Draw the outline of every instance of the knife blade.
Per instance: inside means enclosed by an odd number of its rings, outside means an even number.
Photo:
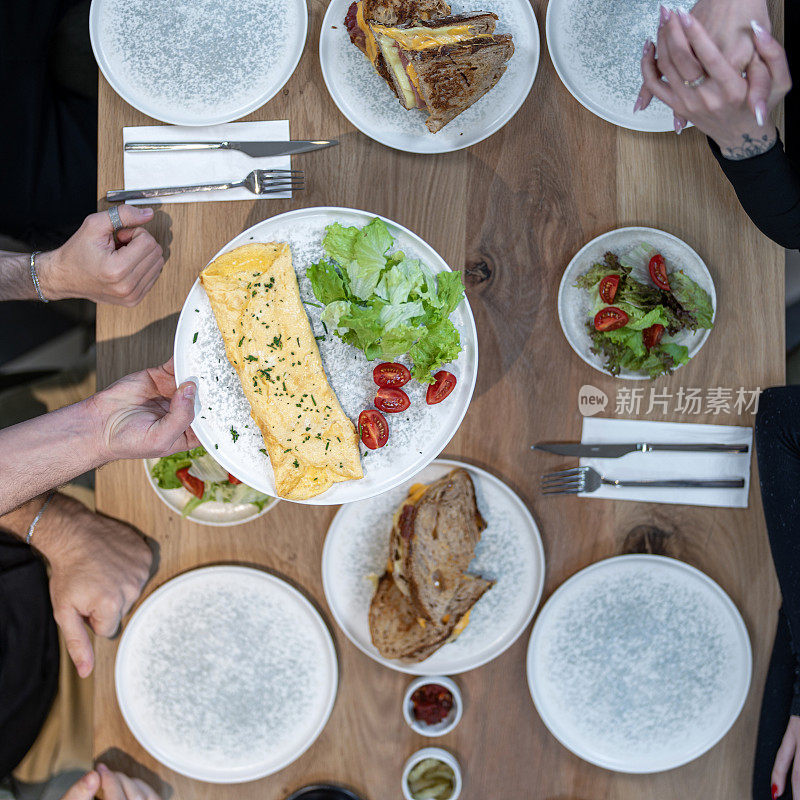
[[[237,150],[251,157],[272,157],[298,154],[326,148],[339,144],[337,140],[297,140],[293,141],[232,141],[210,142],[129,142],[124,145],[125,152],[155,152],[178,151],[228,150]]]
[[[620,444],[614,443],[598,444],[565,443],[555,442],[541,442],[532,446],[531,450],[538,450],[564,456],[574,457],[617,458],[633,452],[676,452],[744,454],[749,452],[749,444],[705,444],[701,443],[685,444],[652,444],[640,443]]]

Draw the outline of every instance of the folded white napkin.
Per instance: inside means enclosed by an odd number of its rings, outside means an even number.
[[[741,489],[658,488],[627,488],[603,486],[593,493],[582,493],[582,497],[629,500],[690,505],[747,508],[753,441],[753,428],[744,427],[685,423],[674,423],[588,417],[583,420],[581,443],[587,444],[610,443],[690,443],[749,444],[749,450],[746,454],[704,453],[631,453],[616,459],[580,458],[580,466],[591,466],[606,478],[639,480],[658,479],[704,479],[745,478],[745,486]]]
[[[124,189],[155,188],[241,180],[253,169],[291,169],[290,156],[252,158],[241,152],[232,150],[211,150],[205,151],[151,152],[124,152]],[[123,127],[123,142],[227,141],[289,141],[289,120],[238,122],[202,127],[160,126]],[[135,204],[204,202],[259,199],[245,188],[181,194],[162,198],[130,201]],[[291,198],[291,192],[261,195],[260,198]]]

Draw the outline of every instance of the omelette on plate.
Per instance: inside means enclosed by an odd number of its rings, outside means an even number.
[[[207,293],[224,342],[227,357],[237,371],[253,417],[262,432],[275,477],[276,492],[280,497],[292,500],[305,500],[320,494],[337,482],[362,478],[358,438],[354,425],[344,413],[326,377],[316,341],[303,306],[288,244],[271,242],[243,245],[216,258],[200,273],[200,280]]]

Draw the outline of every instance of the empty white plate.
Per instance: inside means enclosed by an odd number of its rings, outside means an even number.
[[[545,26],[549,51],[556,70],[566,88],[582,105],[599,117],[621,127],[639,131],[660,132],[674,131],[672,110],[655,98],[646,110],[632,113],[642,82],[640,62],[645,41],[649,37],[655,41],[659,20],[660,0],[549,0]],[[675,10],[689,10],[694,4],[693,0],[679,0],[669,6]]]
[[[355,127],[374,140],[401,151],[417,153],[438,153],[454,151],[476,144],[501,129],[517,112],[527,97],[535,79],[540,55],[539,32],[535,16],[528,0],[486,0],[478,5],[479,10],[496,13],[499,18],[496,33],[512,33],[515,50],[504,74],[494,88],[437,133],[432,133],[424,126],[427,115],[421,111],[404,109],[392,91],[374,69],[363,53],[351,42],[344,22],[351,0],[331,0],[322,23],[319,50],[323,76],[330,95],[341,112]],[[457,0],[451,4],[453,14],[475,11],[477,6]]]
[[[446,459],[437,459],[412,479],[378,497],[341,507],[331,524],[324,547],[322,565],[323,586],[329,606],[339,626],[356,647],[379,663],[401,672],[418,675],[452,675],[476,668],[496,658],[516,641],[530,621],[541,597],[545,574],[544,551],[537,526],[527,507],[508,485],[486,471],[465,463]],[[475,486],[478,507],[487,523],[468,571],[497,582],[473,607],[468,626],[455,641],[446,644],[421,663],[408,664],[382,657],[372,643],[368,623],[368,611],[378,577],[384,572],[389,553],[389,539],[393,515],[413,483],[429,483],[460,467],[468,471]]]
[[[195,126],[218,124],[240,118],[266,103],[284,86],[297,66],[305,44],[308,18],[306,0],[110,0],[93,0],[90,13],[90,36],[95,58],[104,76],[115,91],[132,106],[155,119],[178,125]]]
[[[527,669],[530,692],[543,722],[562,744],[584,760],[615,772],[650,773],[676,768],[702,755],[717,743],[736,721],[745,701],[751,680],[752,656],[748,634],[740,614],[725,592],[702,572],[678,560],[652,555],[626,555],[598,562],[577,573],[554,592],[537,618],[528,648]]]
[[[255,780],[278,771],[298,758],[321,733],[333,708],[338,684],[338,663],[328,627],[310,601],[288,583],[267,572],[239,566],[214,566],[187,572],[165,583],[144,601],[128,623],[120,642],[115,669],[117,699],[126,724],[144,749],[168,768],[194,779],[215,783],[236,783]]]
[[[198,385],[197,412],[192,426],[201,443],[223,467],[254,488],[275,496],[274,474],[264,450],[263,437],[254,422],[238,376],[225,355],[224,345],[205,290],[196,280],[183,306],[175,336],[175,375],[179,383],[191,377]],[[411,399],[411,406],[404,412],[386,415],[390,433],[387,445],[371,452],[361,445],[364,478],[337,483],[323,493],[302,502],[317,505],[332,505],[362,500],[397,486],[438,456],[456,432],[468,408],[476,381],[478,353],[476,329],[468,301],[464,299],[450,317],[460,333],[462,350],[456,362],[445,367],[457,376],[457,386],[443,402],[429,406],[425,400],[427,386],[413,380],[403,388]],[[323,257],[322,241],[326,226],[336,221],[345,226],[364,226],[378,215],[352,209],[323,207],[296,210],[272,217],[246,230],[223,247],[215,256],[249,242],[289,242],[303,302],[318,343],[327,378],[345,413],[355,424],[361,411],[372,406],[377,389],[371,372],[378,361],[368,361],[361,351],[326,333],[320,319],[321,310],[305,272],[310,265]],[[436,273],[450,269],[440,255],[419,237],[397,223],[385,220],[395,241],[393,248],[421,260]],[[409,363],[405,356],[394,360]],[[198,272],[206,265],[197,264]]]

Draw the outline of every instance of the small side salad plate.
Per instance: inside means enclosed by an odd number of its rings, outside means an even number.
[[[581,359],[597,370],[625,379],[651,379],[670,374],[697,355],[709,336],[716,316],[716,292],[710,272],[696,251],[674,235],[650,227],[626,227],[604,233],[588,243],[572,258],[563,275],[558,291],[558,312],[560,324],[569,344]]]
[[[182,516],[196,523],[212,526],[232,526],[251,521],[261,516],[274,507],[280,500],[256,490],[239,481],[224,469],[200,446],[191,450],[160,458],[144,459],[143,463],[148,480],[156,494],[168,507]]]

